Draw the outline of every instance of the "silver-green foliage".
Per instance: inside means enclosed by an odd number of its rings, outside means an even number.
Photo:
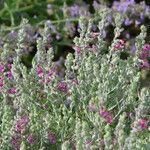
[[[80,36],[74,39],[75,46],[80,51],[73,54],[68,54],[65,64],[66,68],[64,79],[56,74],[50,77],[50,82],[46,82],[48,71],[54,67],[55,63],[52,61],[54,56],[52,47],[47,52],[45,48],[46,41],[46,37],[49,33],[47,26],[42,37],[37,40],[37,52],[32,63],[32,67],[29,71],[21,62],[21,55],[23,40],[24,28],[28,22],[24,20],[19,33],[18,44],[18,49],[16,49],[16,57],[14,58],[11,71],[13,76],[12,80],[7,80],[5,73],[0,75],[4,80],[4,85],[1,92],[0,117],[0,148],[9,150],[15,147],[11,142],[12,136],[18,135],[20,138],[17,142],[21,149],[57,149],[68,150],[74,147],[78,150],[93,149],[104,149],[108,150],[113,149],[145,149],[149,142],[149,138],[148,127],[143,129],[139,127],[139,119],[146,118],[147,122],[149,118],[150,102],[150,93],[148,87],[140,87],[140,83],[141,73],[138,68],[138,56],[143,45],[146,31],[143,25],[141,29],[141,33],[136,39],[136,44],[138,52],[133,56],[129,56],[125,60],[120,58],[120,54],[126,48],[114,49],[115,45],[120,41],[119,37],[122,31],[121,25],[123,20],[122,16],[118,14],[114,14],[115,22],[116,26],[114,32],[114,39],[109,47],[102,35],[103,30],[105,30],[107,25],[107,16],[110,13],[105,10],[99,14],[98,26],[99,30],[97,35],[92,30],[92,25],[94,20],[90,19],[88,22],[83,16],[80,20]],[[16,122],[23,116],[28,116],[28,123],[21,129],[21,133],[16,132]],[[1,59],[1,63],[6,65],[7,53],[9,53],[8,49],[4,50]],[[67,85],[67,89],[59,90],[58,85],[61,82]],[[15,87],[17,92],[13,94],[8,93],[8,88]],[[33,134],[33,142],[28,142],[27,138],[29,134]],[[56,139],[53,141],[48,137],[50,132],[54,134]],[[38,66],[42,69],[40,78],[38,75],[37,70]],[[107,116],[101,115],[102,109]],[[6,44],[4,48],[8,48]],[[92,109],[88,108],[92,105]],[[133,114],[131,116],[126,114]]]

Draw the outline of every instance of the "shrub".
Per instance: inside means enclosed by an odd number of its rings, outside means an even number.
[[[122,150],[133,149],[148,149],[149,143],[149,121],[150,97],[149,86],[142,84],[142,73],[150,68],[148,64],[145,68],[141,67],[141,63],[147,62],[148,57],[143,59],[140,57],[145,49],[145,44],[146,30],[145,26],[141,26],[141,32],[136,38],[136,51],[134,55],[131,53],[124,59],[121,58],[121,54],[126,51],[126,41],[120,38],[121,33],[123,30],[122,26],[123,16],[116,12],[113,16],[115,22],[114,37],[110,46],[103,36],[103,32],[106,28],[107,18],[110,12],[106,9],[103,9],[97,20],[88,20],[82,16],[80,19],[80,28],[79,30],[80,36],[74,39],[74,44],[75,53],[67,56],[65,63],[65,76],[61,75],[57,68],[57,64],[53,62],[54,52],[52,48],[46,50],[45,46],[47,42],[48,29],[46,25],[43,36],[37,39],[37,52],[32,61],[32,69],[27,69],[21,61],[22,50],[24,43],[24,26],[28,23],[24,19],[19,32],[19,36],[13,60],[9,61],[8,56],[10,55],[8,45],[5,45],[4,50],[1,56],[0,75],[1,73],[0,82],[1,92],[0,99],[1,101],[0,106],[1,110],[0,117],[0,127],[1,149],[14,149],[18,150],[35,149],[61,149],[65,150],[74,149],[80,150],[89,149],[118,149]],[[98,23],[98,31],[92,31],[92,27],[93,23]]]

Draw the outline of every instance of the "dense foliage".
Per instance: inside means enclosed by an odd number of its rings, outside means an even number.
[[[78,22],[81,15],[89,19],[98,17],[97,12],[101,9],[105,7],[111,11],[108,18],[109,24],[106,31],[103,32],[103,35],[107,37],[107,42],[111,41],[113,37],[113,32],[114,26],[112,18],[112,14],[117,11],[121,13],[124,17],[123,25],[125,29],[120,38],[129,39],[132,44],[132,39],[140,33],[140,25],[143,24],[147,27],[147,31],[150,32],[150,17],[149,19],[150,9],[148,1],[143,2],[143,1],[137,3],[132,0],[121,0],[121,2],[118,1],[106,0],[70,0],[12,0],[3,1],[3,5],[1,5],[0,16],[0,48],[2,51],[4,43],[12,44],[11,48],[13,52],[16,47],[16,41],[18,33],[19,25],[22,18],[27,18],[32,26],[27,26],[26,33],[26,42],[24,50],[24,55],[22,59],[27,66],[30,67],[32,57],[33,57],[36,52],[36,42],[37,38],[41,36],[44,24],[46,22],[50,30],[49,37],[49,41],[46,47],[52,46],[54,49],[54,60],[58,60],[60,56],[65,57],[68,52],[74,52],[74,50],[72,49],[74,37],[79,35],[78,30],[79,26]],[[95,25],[93,25],[93,30],[97,30]],[[130,49],[135,47],[131,45]],[[147,36],[146,40],[149,38]]]
[[[17,26],[18,30],[10,33],[4,38],[2,38],[2,49],[0,61],[0,149],[5,150],[50,150],[48,149],[57,150],[99,150],[146,150],[150,149],[150,88],[149,80],[150,60],[150,34],[148,25],[150,8],[145,3],[137,4],[131,1],[114,2],[111,9],[95,1],[94,6],[95,13],[87,15],[78,14],[78,26],[75,31],[76,35],[68,48],[74,49],[74,53],[66,54],[66,58],[60,58],[59,61],[55,61],[56,53],[54,35],[53,29],[57,29],[49,21],[44,23],[44,28],[38,26],[36,30],[29,24],[27,19],[23,19],[21,24]],[[24,57],[28,57],[29,62],[24,62]],[[138,30],[135,34],[131,31]],[[66,42],[70,37],[65,37]],[[129,31],[128,29],[134,27],[134,29]],[[34,51],[33,56],[29,55]]]
[[[99,32],[91,32],[92,20],[88,22],[82,17],[80,21],[80,37],[75,39],[75,59],[72,54],[68,55],[65,63],[66,69],[64,78],[58,74],[56,64],[52,62],[53,56],[53,51],[51,47],[47,52],[44,47],[47,41],[47,27],[45,27],[45,35],[37,40],[37,52],[32,62],[32,67],[30,71],[20,62],[21,53],[24,37],[24,33],[25,19],[19,32],[19,37],[17,45],[16,54],[17,54],[13,60],[13,64],[8,64],[7,59],[10,50],[6,49],[2,54],[1,71],[1,137],[1,149],[9,149],[8,146],[17,149],[25,149],[29,148],[34,149],[39,149],[49,147],[67,149],[74,146],[78,149],[94,148],[107,149],[123,149],[137,149],[146,148],[149,141],[148,126],[150,97],[149,88],[140,86],[141,73],[138,69],[145,69],[145,67],[141,62],[146,63],[141,57],[142,51],[150,51],[150,45],[144,45],[144,39],[146,36],[146,29],[142,25],[140,34],[136,39],[136,46],[137,50],[135,56],[130,56],[123,60],[120,57],[121,52],[125,50],[125,42],[118,38],[122,30],[121,25],[122,17],[118,14],[114,21],[116,25],[114,38],[110,48],[106,46],[105,41],[101,33],[104,28],[105,16],[103,11],[102,17],[99,23]]]

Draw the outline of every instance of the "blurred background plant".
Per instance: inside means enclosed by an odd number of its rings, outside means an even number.
[[[51,36],[50,40],[52,45],[55,47],[55,51],[59,56],[64,54],[62,54],[62,52],[64,53],[64,49],[72,44],[72,40],[74,37],[76,33],[76,26],[75,22],[77,22],[79,18],[78,18],[80,14],[84,14],[87,15],[86,12],[88,12],[88,5],[86,5],[86,3],[79,0],[78,1],[70,0],[17,0],[8,0],[4,1],[1,1],[0,20],[1,26],[0,24],[0,29],[1,33],[0,34],[1,37],[0,42],[1,48],[2,50],[3,43],[6,42],[10,42],[15,44],[15,40],[17,36],[17,30],[19,29],[19,25],[22,19],[23,18],[27,18],[32,26],[30,26],[27,30],[28,37],[31,39],[26,42],[31,44],[28,45],[34,45],[36,40],[33,40],[37,38],[36,37],[41,35],[41,31],[43,26],[45,22],[47,22],[51,31]],[[30,50],[32,49],[35,54],[36,50],[31,48],[30,48]],[[80,4],[80,8],[79,10],[79,6]]]
[[[47,48],[52,47],[54,48],[55,58],[54,56],[54,61],[58,60],[60,57],[65,58],[68,52],[74,52],[73,45],[73,41],[74,37],[79,35],[78,31],[79,27],[78,22],[80,16],[86,16],[87,20],[92,17],[96,18],[101,8],[105,7],[111,11],[119,11],[124,17],[124,27],[125,29],[120,38],[126,39],[130,39],[131,43],[129,45],[131,50],[135,52],[135,47],[132,43],[135,36],[137,36],[140,32],[140,25],[144,23],[150,33],[150,26],[149,28],[150,20],[149,15],[150,13],[149,0],[141,1],[143,0],[122,0],[118,1],[110,0],[1,0],[0,3],[0,49],[3,50],[4,43],[8,43],[11,47],[12,51],[14,51],[16,47],[16,42],[20,21],[21,23],[22,18],[28,18],[30,25],[26,29],[26,44],[24,52],[23,61],[26,65],[26,66],[30,67],[32,58],[35,54],[37,50],[36,45],[36,41],[38,37],[42,36],[43,29],[45,22],[48,24],[50,32],[49,38],[49,42],[47,44]],[[103,34],[110,43],[113,37],[113,32],[114,24],[114,20],[112,20],[112,13],[110,13],[110,17],[108,18],[109,24]],[[97,26],[93,25],[93,31],[97,31]],[[148,42],[149,37],[146,38]]]

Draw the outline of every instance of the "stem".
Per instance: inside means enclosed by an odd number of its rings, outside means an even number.
[[[19,12],[29,10],[27,9],[31,9],[35,6],[33,5],[28,5],[30,6],[23,7],[19,9],[15,9],[12,11],[13,13],[19,11]]]
[[[76,22],[80,19],[78,18],[71,18],[67,19],[57,20],[51,21],[52,24],[56,24],[61,23],[68,21]],[[20,28],[20,24],[19,26],[13,27],[4,27],[6,28],[2,30],[4,31],[7,31],[16,30]],[[46,20],[44,20],[38,23],[36,24],[39,25],[43,25]]]
[[[117,103],[117,104],[108,109],[109,111],[113,110],[116,106],[118,106],[120,102],[121,102],[125,99],[123,98],[118,102]]]
[[[114,120],[119,116],[122,111],[123,111],[124,107],[121,107],[121,108],[117,114],[113,119]]]
[[[10,14],[11,26],[14,26],[15,24],[14,19],[13,12],[9,11],[11,12],[9,12]]]
[[[79,20],[79,18],[68,18],[70,19],[65,19],[59,20],[51,21],[52,24],[60,23],[64,22],[69,21],[75,22]]]
[[[19,8],[16,7],[16,8],[12,10],[11,13],[14,13],[19,11],[20,12],[25,11],[29,9],[31,9],[35,6],[34,5],[30,5],[30,6],[23,7],[19,9]],[[4,7],[0,12],[0,16],[3,16],[5,12],[5,15],[8,15],[6,14],[10,13],[10,11],[7,11],[6,13],[6,8]]]

